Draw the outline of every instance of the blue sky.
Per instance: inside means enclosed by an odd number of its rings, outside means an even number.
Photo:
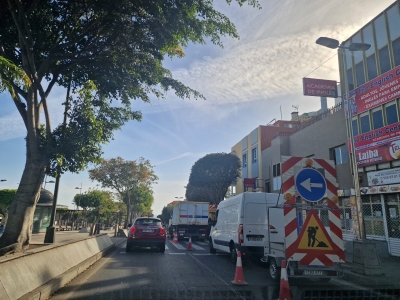
[[[170,92],[164,100],[154,99],[150,105],[135,100],[132,107],[143,112],[143,122],[129,122],[119,131],[115,133],[114,140],[103,148],[105,158],[121,157],[126,160],[134,160],[143,157],[151,161],[159,178],[158,184],[154,186],[155,201],[153,207],[154,215],[159,214],[164,206],[178,197],[183,197],[192,165],[200,158],[209,153],[230,152],[231,147],[258,126],[267,124],[272,120],[281,118],[280,107],[283,119],[289,119],[294,105],[299,106],[299,114],[320,109],[319,98],[302,96],[302,78],[307,77],[339,80],[337,55],[312,73],[312,71],[334,55],[336,51],[316,45],[315,40],[322,35],[342,40],[346,39],[391,4],[394,0],[333,0],[329,1],[313,0],[284,1],[280,0],[260,0],[261,10],[246,6],[240,7],[234,2],[229,6],[223,1],[216,1],[216,7],[233,21],[241,38],[237,40],[224,38],[224,49],[210,43],[205,45],[191,45],[184,50],[187,57],[180,59],[166,60],[164,65],[172,71],[174,77],[203,94],[208,100],[178,99]],[[0,183],[0,188],[17,188],[25,162],[24,125],[9,95],[2,93],[0,98],[0,179],[8,180]],[[77,174],[65,173],[61,179],[58,203],[73,207],[72,200],[81,185],[83,193],[98,183],[89,181],[87,170]],[[50,105],[53,127],[62,121],[63,105],[65,91],[56,87],[50,96]],[[55,185],[47,182],[46,189],[53,190]]]

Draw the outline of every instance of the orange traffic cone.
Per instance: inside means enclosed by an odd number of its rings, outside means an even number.
[[[178,243],[179,242],[178,239],[177,232],[174,232],[173,242],[172,240],[173,243]]]
[[[193,250],[192,246],[191,235],[189,238],[189,242],[187,248],[188,251],[192,251]]]
[[[233,281],[230,281],[235,285],[249,285],[247,284],[249,283],[245,282],[244,277],[242,266],[241,253],[240,251],[237,251],[237,261],[236,268],[235,277]]]
[[[286,267],[286,262],[284,259],[281,264],[281,276],[280,287],[279,300],[292,300],[291,294],[290,291],[288,279]]]

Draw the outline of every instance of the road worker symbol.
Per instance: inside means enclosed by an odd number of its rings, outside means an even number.
[[[306,219],[303,226],[304,230],[301,231],[298,239],[300,239],[298,249],[319,250],[332,250],[332,241],[330,237],[318,216],[315,212],[309,214]]]

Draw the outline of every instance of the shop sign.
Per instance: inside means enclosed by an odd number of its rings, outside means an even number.
[[[395,169],[391,169],[373,172],[369,172],[367,173],[368,181],[368,185],[371,186],[385,184],[389,184],[400,183],[400,168],[393,168]]]
[[[391,184],[393,185],[388,185],[374,186],[364,187],[360,188],[360,191],[361,195],[373,194],[392,193],[396,193],[400,192],[400,184]]]
[[[397,67],[389,71],[362,85],[356,89],[350,92],[350,102],[352,102],[352,114],[353,116],[369,110],[379,106],[383,104],[394,100],[400,97],[400,67]]]
[[[337,81],[309,78],[303,78],[303,94],[307,96],[329,97],[336,98],[338,97],[337,86]]]
[[[244,178],[244,187],[247,188],[256,188],[256,178]]]
[[[400,158],[400,122],[395,123],[354,137],[356,157],[358,167],[361,167],[396,160]]]

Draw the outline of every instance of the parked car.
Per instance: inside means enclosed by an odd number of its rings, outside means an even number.
[[[166,236],[166,231],[162,224],[161,220],[158,218],[141,217],[136,219],[133,225],[129,228],[126,247],[126,252],[131,252],[133,247],[155,247],[159,248],[160,252],[165,252]]]

